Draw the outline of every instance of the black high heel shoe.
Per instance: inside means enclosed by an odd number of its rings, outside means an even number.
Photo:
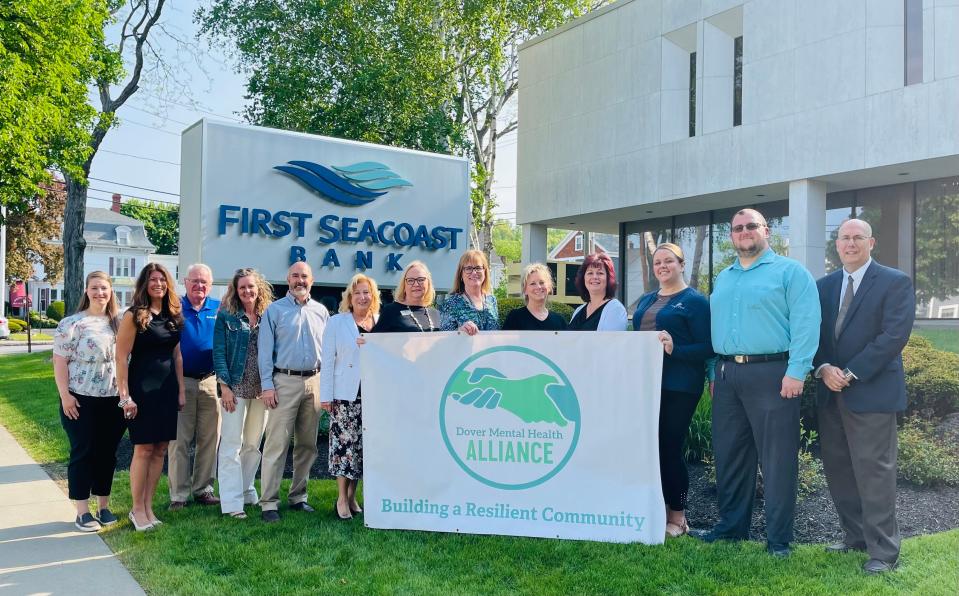
[[[337,506],[337,501],[334,501],[333,512],[336,517],[341,520],[346,521],[351,520],[353,516],[349,514],[345,516],[340,514],[339,510]]]

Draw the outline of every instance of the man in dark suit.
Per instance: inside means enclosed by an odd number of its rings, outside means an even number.
[[[844,535],[843,542],[826,547],[828,552],[867,551],[870,558],[862,567],[866,573],[881,573],[894,569],[898,560],[901,539],[896,519],[897,434],[896,413],[906,408],[906,393],[901,353],[908,340],[915,316],[915,293],[910,278],[901,272],[873,261],[870,254],[875,244],[870,224],[851,218],[839,228],[836,245],[843,268],[817,281],[822,311],[822,320],[819,349],[814,361],[815,375],[819,381],[817,403],[822,456],[829,489],[837,510]]]

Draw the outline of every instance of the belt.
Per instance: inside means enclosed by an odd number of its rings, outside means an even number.
[[[724,361],[733,361],[740,364],[780,361],[788,360],[789,356],[789,352],[780,352],[782,353],[753,355],[724,355],[720,354],[719,358]]]
[[[199,375],[184,375],[184,376],[200,381],[202,381],[214,375],[214,372],[207,372]]]
[[[320,372],[319,368],[308,370],[293,370],[274,367],[273,372],[276,373],[280,373],[293,376],[308,377],[314,376]]]

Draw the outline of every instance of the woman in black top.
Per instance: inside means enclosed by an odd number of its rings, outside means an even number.
[[[152,509],[153,499],[162,469],[168,442],[176,439],[178,411],[185,405],[182,358],[179,343],[183,320],[181,303],[175,291],[175,280],[166,268],[156,263],[149,263],[140,273],[135,286],[132,306],[122,318],[117,336],[116,360],[118,390],[124,413],[129,423],[130,440],[135,445],[130,470],[130,480],[133,505],[129,517],[137,531],[148,530],[160,523]]]
[[[526,306],[515,309],[508,314],[503,326],[503,330],[521,330],[560,331],[566,329],[566,323],[560,315],[549,311],[546,305],[548,297],[553,292],[553,281],[549,269],[541,263],[535,263],[527,266],[524,270],[521,277],[521,285]]]
[[[379,320],[371,331],[375,333],[390,332],[431,332],[440,330],[440,314],[432,305],[435,295],[430,272],[422,261],[412,261],[405,270],[395,293],[395,301],[382,307]]]
[[[582,299],[585,303],[576,309],[567,328],[572,331],[625,331],[628,323],[627,313],[622,303],[614,297],[616,292],[617,284],[613,262],[609,256],[602,251],[586,256],[577,274],[576,285]]]

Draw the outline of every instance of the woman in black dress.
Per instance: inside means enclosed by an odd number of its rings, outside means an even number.
[[[432,306],[435,296],[431,275],[425,264],[420,261],[413,261],[406,268],[394,295],[395,301],[382,307],[378,321],[371,332],[377,333],[386,332],[432,332],[441,330],[440,313]]]
[[[161,523],[154,514],[152,505],[168,442],[176,439],[178,411],[185,405],[182,360],[179,347],[180,333],[183,321],[180,301],[174,290],[175,281],[166,268],[156,263],[149,263],[140,273],[135,286],[132,306],[122,318],[117,337],[117,377],[121,406],[129,423],[130,438],[135,447],[130,469],[130,480],[133,505],[129,517],[137,531],[148,530]]]
[[[549,269],[541,263],[534,263],[527,266],[524,270],[521,277],[521,287],[526,306],[514,309],[508,314],[503,326],[503,330],[520,330],[561,331],[566,329],[566,323],[562,316],[548,310],[546,301],[553,290],[553,280]]]

